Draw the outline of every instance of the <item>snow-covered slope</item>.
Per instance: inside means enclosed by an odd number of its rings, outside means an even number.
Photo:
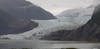
[[[59,18],[69,18],[69,20],[74,21],[78,23],[83,24],[87,22],[91,17],[93,13],[94,9],[94,7],[92,6],[91,6],[84,8],[80,8],[67,10],[56,16]]]

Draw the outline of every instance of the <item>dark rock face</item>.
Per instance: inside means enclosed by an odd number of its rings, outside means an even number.
[[[51,40],[60,41],[66,38],[64,37],[68,35],[69,35],[71,31],[72,30],[58,30],[60,31],[52,32],[51,34],[43,36],[40,40]]]
[[[75,30],[67,31],[69,30],[62,30],[55,32],[51,33],[50,35],[46,35],[42,38],[40,39],[45,40],[51,40],[64,41],[82,41],[95,42],[100,42],[100,6],[97,6],[94,13],[92,17],[93,18],[89,20],[86,24],[79,28]],[[97,9],[98,9],[98,10],[97,11]]]
[[[100,5],[98,5],[95,9],[92,19],[93,22],[99,25],[100,25]]]
[[[0,0],[0,8],[6,12],[7,12],[13,16],[21,18],[24,18],[22,17],[29,19],[43,20],[54,19],[55,19],[55,16],[54,16],[50,13],[46,11],[40,7],[37,6],[27,1],[23,0]]]
[[[0,10],[0,35],[12,34],[16,34],[25,32],[33,29],[34,28],[35,28],[39,25],[35,22],[33,22],[29,20],[24,18],[20,18],[13,16],[6,12],[2,10]]]

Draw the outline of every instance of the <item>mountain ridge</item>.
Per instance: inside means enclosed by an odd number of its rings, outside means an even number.
[[[43,20],[55,19],[56,17],[47,11],[40,7],[35,5],[32,3],[28,1],[24,0],[7,0],[9,1],[5,0],[0,0],[0,8],[6,12],[7,12],[12,15],[17,17],[30,19]],[[31,5],[31,6],[30,7],[30,5]]]

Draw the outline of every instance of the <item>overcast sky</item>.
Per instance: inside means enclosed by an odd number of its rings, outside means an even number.
[[[63,11],[71,8],[84,7],[90,5],[92,2],[92,0],[27,0],[30,1],[35,4],[42,7],[43,8],[48,11],[55,15],[56,15]]]

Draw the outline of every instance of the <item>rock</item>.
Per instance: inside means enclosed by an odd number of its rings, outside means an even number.
[[[72,30],[61,30],[53,32],[51,34],[43,36],[43,37],[39,39],[41,40],[51,40],[60,41],[66,38],[64,37],[68,35],[69,35]]]
[[[98,5],[95,9],[92,19],[93,22],[99,25],[100,25],[100,5]]]

